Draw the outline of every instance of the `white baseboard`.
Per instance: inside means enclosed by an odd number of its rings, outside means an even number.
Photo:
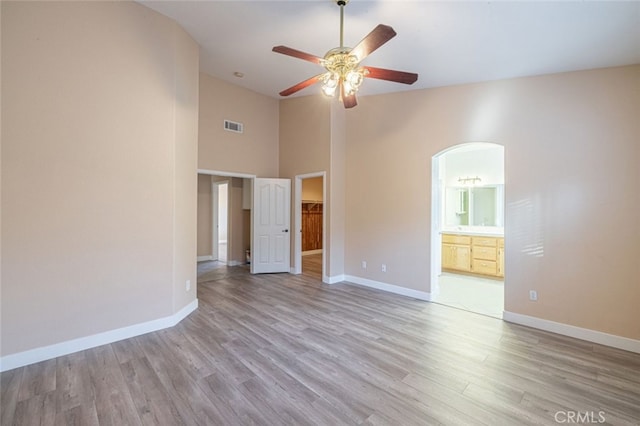
[[[311,255],[316,254],[321,254],[323,253],[323,249],[315,249],[317,250],[312,250],[304,251],[300,254],[303,256]]]
[[[503,319],[506,321],[539,329],[571,337],[636,353],[640,353],[640,340],[636,340],[620,336],[613,335],[606,333],[565,324],[512,312],[503,311]]]
[[[0,372],[13,369],[77,352],[145,334],[167,328],[173,327],[192,312],[196,310],[198,306],[198,300],[196,299],[176,313],[170,316],[101,333],[76,339],[5,356],[0,358]]]
[[[245,262],[234,260],[227,262],[227,266],[237,266],[246,264],[246,262]]]
[[[213,256],[212,255],[209,255],[205,256],[198,256],[197,258],[197,262],[208,261],[213,260]]]
[[[334,284],[339,283],[345,281],[345,277],[344,273],[339,275],[333,276],[323,276],[323,283],[330,284]]]
[[[350,282],[360,285],[388,292],[413,298],[425,301],[431,301],[431,297],[430,293],[381,282],[359,277],[348,275],[344,276],[344,280]]]

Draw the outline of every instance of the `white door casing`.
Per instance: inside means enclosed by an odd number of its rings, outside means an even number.
[[[212,229],[212,238],[211,242],[212,248],[212,260],[217,261],[219,257],[218,232],[218,222],[217,213],[219,208],[218,205],[219,202],[218,195],[219,188],[217,184],[211,180],[212,196],[212,213],[211,217]]]
[[[214,226],[215,238],[213,242],[215,248],[216,260],[226,264],[229,264],[230,234],[230,223],[229,219],[230,207],[230,193],[229,189],[231,180],[214,181],[212,185],[215,189],[215,195]],[[225,244],[221,245],[221,240],[225,240]]]
[[[255,178],[253,184],[253,202],[252,219],[253,223],[251,265],[251,273],[267,273],[290,272],[290,214],[291,192],[291,181],[287,179]]]
[[[297,274],[302,274],[302,210],[301,206],[302,202],[302,182],[304,179],[320,177],[323,179],[323,186],[322,199],[327,200],[326,177],[326,172],[322,172],[308,173],[295,176],[294,193],[293,199],[294,205],[294,217],[293,219],[294,225],[293,229],[294,233],[293,266],[292,273]],[[326,275],[326,264],[327,244],[326,240],[327,220],[327,213],[323,210],[322,221],[322,276],[323,282],[328,282],[328,278]]]

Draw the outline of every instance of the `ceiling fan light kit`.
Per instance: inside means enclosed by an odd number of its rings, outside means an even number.
[[[329,96],[334,96],[337,88],[340,84],[344,84],[344,92],[349,96],[355,94],[362,83],[367,71],[364,67],[358,67],[358,61],[356,57],[350,54],[350,49],[340,48],[335,48],[328,52],[321,63],[328,71],[322,75],[321,81],[324,83],[322,89],[325,94]]]
[[[332,97],[339,95],[345,108],[351,108],[357,105],[356,94],[365,78],[373,78],[406,84],[413,84],[418,78],[417,74],[359,65],[361,61],[396,35],[392,27],[380,24],[352,49],[344,46],[343,40],[344,30],[344,8],[349,0],[334,0],[340,8],[340,46],[329,50],[323,58],[284,46],[277,46],[271,49],[275,52],[312,62],[324,67],[326,72],[319,74],[280,92],[280,96],[288,96],[318,82],[322,82],[322,92],[326,95]]]

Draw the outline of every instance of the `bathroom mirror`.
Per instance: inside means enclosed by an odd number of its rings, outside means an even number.
[[[503,227],[503,185],[493,185],[491,186],[463,187],[447,187],[445,194],[445,225],[448,226]]]

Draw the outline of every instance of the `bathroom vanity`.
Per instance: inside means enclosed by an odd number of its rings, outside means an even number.
[[[458,272],[502,279],[504,275],[504,185],[499,183],[494,185],[472,186],[461,187],[457,186],[446,187],[444,193],[444,207],[442,211],[443,227],[441,232],[442,254],[442,271]],[[459,179],[463,181],[471,180],[473,184],[481,178],[473,178]]]
[[[493,234],[468,232],[442,231],[442,270],[452,272],[462,272],[497,278],[504,278],[504,236]]]

